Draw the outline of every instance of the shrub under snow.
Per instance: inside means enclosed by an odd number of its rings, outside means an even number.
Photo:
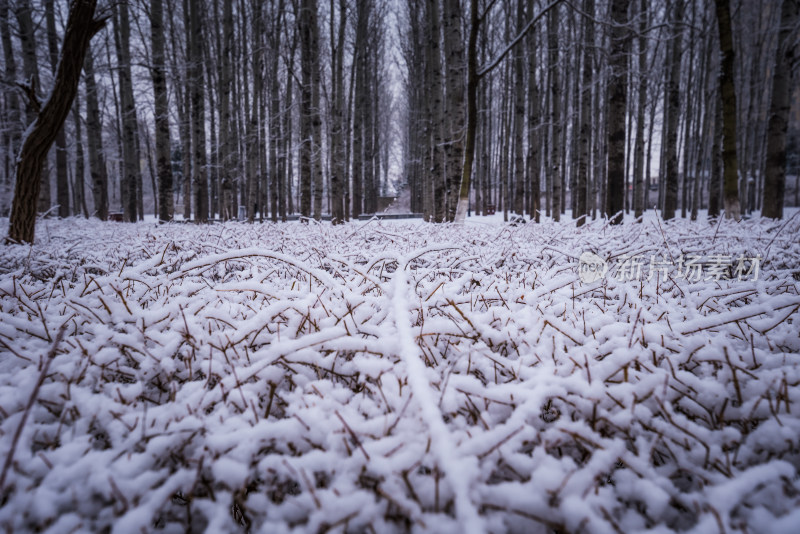
[[[145,531],[376,532],[796,532],[800,511],[800,216],[788,221],[630,223],[616,228],[598,220],[576,230],[571,223],[463,226],[369,222],[332,227],[326,224],[127,225],[78,220],[40,221],[35,247],[0,245],[0,457],[5,462],[0,499],[0,528],[10,530],[141,532]],[[691,255],[731,257],[733,278],[690,280],[674,269],[635,279],[617,280],[624,257],[680,259]],[[587,285],[579,280],[577,257],[591,250],[613,266],[605,278]],[[759,278],[734,276],[738,257],[761,257]]]

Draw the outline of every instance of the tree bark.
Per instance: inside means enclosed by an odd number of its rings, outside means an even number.
[[[41,104],[37,101],[33,103],[32,99],[38,99],[38,92],[41,87],[35,41],[35,30],[32,17],[32,9],[30,0],[19,0],[17,4],[16,17],[18,22],[23,64],[23,70],[29,98],[28,104],[26,108],[26,120],[28,127],[37,120],[37,109]],[[38,203],[38,212],[45,213],[50,209],[51,199],[50,179],[46,161],[42,163],[41,182]]]
[[[20,242],[33,243],[35,232],[36,206],[41,184],[42,163],[45,158],[68,114],[77,90],[86,50],[93,35],[102,28],[104,22],[93,19],[97,0],[74,0],[70,8],[60,59],[50,97],[38,113],[35,121],[28,131],[23,142],[16,168],[16,183],[8,236],[10,242]]]
[[[102,125],[94,72],[94,62],[91,47],[88,47],[84,63],[84,78],[86,90],[87,128],[87,143],[94,207],[94,215],[103,221],[107,220],[109,208],[108,203],[108,177],[102,139]]]
[[[66,138],[62,127],[57,133],[55,141],[56,181],[56,201],[58,205],[58,216],[64,218],[70,215],[68,164]],[[58,62],[58,39],[55,22],[54,0],[45,0],[44,5],[49,57],[52,72],[55,74]]]
[[[10,90],[4,92],[5,106],[3,137],[4,154],[3,169],[3,202],[0,208],[0,215],[7,216],[10,208],[11,192],[13,188],[13,175],[15,162],[20,143],[23,126],[22,122],[20,104],[17,91]],[[5,67],[4,74],[6,80],[9,84],[17,79],[17,70],[15,54],[12,44],[9,22],[9,0],[0,0],[0,36],[2,40]]]
[[[426,5],[427,31],[426,66],[427,70],[426,77],[427,89],[426,138],[429,142],[428,149],[430,153],[427,179],[432,186],[432,217],[435,222],[441,222],[445,220],[446,205],[446,190],[443,147],[442,149],[444,122],[444,115],[441,73],[440,44],[440,13],[438,0],[427,0]]]
[[[625,121],[627,98],[627,59],[626,55],[627,31],[625,27],[627,19],[628,0],[611,0],[611,50],[609,60],[610,69],[606,94],[608,109],[607,134],[607,182],[605,214],[613,224],[620,224],[623,219],[625,174]]]
[[[321,220],[322,210],[322,203],[324,191],[323,186],[324,177],[323,170],[324,162],[322,148],[322,123],[320,90],[321,82],[319,32],[317,9],[317,0],[314,0],[309,22],[310,36],[309,46],[311,74],[311,114],[310,119],[313,192],[313,215],[316,221]]]
[[[739,220],[741,215],[738,186],[738,163],[736,142],[737,126],[737,115],[736,94],[734,82],[734,55],[729,0],[716,0],[716,8],[718,28],[722,58],[720,81],[720,91],[723,123],[722,130],[723,199],[726,218]]]
[[[444,0],[443,24],[444,38],[444,52],[446,60],[446,84],[447,98],[446,102],[448,135],[445,146],[447,202],[446,220],[451,221],[455,220],[461,182],[464,159],[465,110],[465,80],[466,70],[464,46],[461,31],[461,19],[462,13],[460,0]],[[524,114],[524,98],[522,105]]]
[[[671,27],[673,33],[670,43],[666,87],[666,100],[664,108],[665,118],[665,154],[666,162],[663,219],[668,220],[674,218],[677,205],[679,178],[678,150],[677,146],[678,138],[678,126],[680,114],[680,79],[681,57],[680,49],[682,37],[683,0],[673,0]]]
[[[787,157],[786,146],[786,138],[791,101],[791,90],[794,81],[798,78],[797,74],[792,75],[798,49],[796,32],[798,20],[800,19],[800,0],[782,0],[780,28],[773,72],[772,86],[767,137],[767,151],[762,210],[762,216],[778,219],[783,217]]]
[[[158,180],[158,217],[161,222],[172,221],[174,213],[173,181],[171,163],[171,147],[169,117],[168,97],[165,73],[165,46],[163,14],[163,0],[151,0],[150,5],[151,39],[152,53],[152,65],[150,70],[153,86],[154,99],[155,145],[156,172]]]
[[[593,63],[594,33],[594,20],[583,19],[583,57],[579,141],[578,168],[575,194],[575,210],[574,217],[578,218],[576,226],[583,226],[589,213],[587,204],[588,186],[590,179],[591,119],[592,82],[594,69]],[[583,9],[589,16],[594,16],[595,7],[594,0],[584,0]]]
[[[138,191],[141,182],[140,157],[137,141],[138,124],[133,89],[131,70],[130,41],[130,26],[128,6],[125,2],[114,7],[115,13],[117,68],[119,83],[122,131],[122,166],[123,170],[122,183],[122,192],[123,216],[125,221],[132,222],[139,218],[138,203]]]
[[[550,199],[549,207],[552,211],[552,217],[555,222],[560,221],[561,208],[562,182],[560,130],[561,132],[560,82],[558,62],[559,62],[559,51],[558,28],[559,23],[558,8],[554,8],[548,14],[548,67],[550,79],[550,120],[551,126],[549,163]]]
[[[311,26],[316,10],[316,0],[300,0],[300,12],[297,16],[300,46],[302,82],[300,89],[300,133],[299,160],[300,214],[305,217],[310,217],[311,213],[312,192],[313,156],[313,127],[312,123],[313,105],[313,93],[312,86],[315,79],[313,72],[312,30]]]
[[[190,1],[190,36],[188,77],[191,88],[191,118],[192,160],[192,182],[196,222],[207,222],[209,215],[208,189],[205,130],[205,105],[202,70],[203,52],[203,39],[204,41],[200,1]]]
[[[519,216],[524,216],[525,178],[525,163],[523,146],[524,134],[523,128],[526,122],[525,111],[525,53],[524,48],[520,47],[515,51],[514,60],[514,168],[513,175],[514,185],[513,212]],[[521,32],[525,25],[525,18],[524,3],[520,1],[517,5],[516,20],[516,33]]]
[[[73,189],[73,205],[75,208],[75,216],[81,213],[87,218],[89,217],[88,208],[86,204],[84,186],[85,172],[84,149],[82,127],[80,112],[79,92],[76,91],[73,108],[73,117],[75,128],[75,173]]]
[[[344,93],[345,89],[344,80],[344,53],[347,12],[346,0],[339,0],[339,11],[338,30],[334,31],[333,15],[331,20],[332,74],[333,82],[332,86],[331,121],[331,134],[330,138],[331,152],[331,216],[332,224],[340,224],[345,221],[344,186],[346,179],[346,165],[345,142],[346,131],[344,121]],[[331,12],[334,13],[334,0],[330,0]]]
[[[646,30],[648,23],[647,0],[640,0],[639,11],[638,62],[638,95],[636,117],[637,115],[634,149],[634,175],[635,179],[633,204],[634,210],[634,217],[638,219],[644,214],[647,191],[645,187],[644,140],[645,119],[647,98],[647,42]]]

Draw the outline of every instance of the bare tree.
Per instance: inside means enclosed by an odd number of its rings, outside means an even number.
[[[67,153],[66,140],[63,128],[56,134],[55,145],[56,195],[56,201],[58,205],[58,216],[67,218],[70,214]],[[58,37],[56,29],[53,0],[44,0],[46,29],[48,45],[48,55],[53,75],[56,71],[58,62]]]
[[[84,66],[84,77],[86,92],[87,130],[87,144],[95,215],[101,220],[107,220],[109,211],[108,198],[108,177],[101,133],[102,127],[100,111],[97,94],[98,90],[95,79],[94,60],[91,45],[87,48]]]
[[[121,123],[122,127],[122,200],[124,221],[136,221],[141,215],[138,210],[138,190],[141,186],[140,157],[137,144],[138,130],[138,123],[134,97],[131,69],[130,42],[130,23],[127,3],[114,4],[115,43],[117,58],[117,71],[119,82]]]
[[[38,63],[36,49],[35,31],[30,0],[19,0],[17,4],[16,17],[18,22],[23,64],[23,71],[25,82],[21,87],[27,95],[28,103],[26,110],[26,122],[31,125],[37,118],[37,104],[33,103],[38,99],[40,83]],[[50,180],[46,162],[42,166],[40,191],[38,201],[38,211],[44,213],[50,209],[51,201],[51,195]]]
[[[6,202],[6,191],[10,191],[14,187],[12,182],[14,163],[19,148],[22,131],[22,119],[19,98],[16,90],[9,90],[4,92],[4,107],[5,113],[3,117],[3,147],[4,151],[3,166],[3,201],[0,207],[0,214],[7,215],[9,206]],[[15,53],[13,48],[9,20],[9,0],[0,0],[0,35],[2,42],[4,56],[4,76],[8,83],[17,79],[17,70]]]
[[[644,134],[647,97],[647,65],[648,43],[646,32],[648,21],[647,0],[640,0],[638,15],[639,20],[638,33],[638,72],[636,119],[636,126],[634,152],[634,198],[633,202],[634,208],[634,216],[637,218],[641,217],[644,211],[647,192],[645,185],[644,144],[645,143]]]
[[[583,22],[583,58],[580,103],[581,101],[580,120],[578,166],[576,188],[573,192],[575,196],[575,211],[573,216],[578,218],[577,225],[580,226],[584,224],[589,213],[587,201],[588,191],[588,185],[590,181],[591,121],[591,101],[592,93],[594,46],[594,21],[587,18]],[[590,17],[594,15],[594,0],[584,0],[583,7],[584,12]]]
[[[200,2],[190,1],[189,59],[187,76],[191,87],[191,103],[192,177],[193,192],[195,211],[195,222],[207,222],[209,215],[207,165],[205,130],[205,106],[204,91],[202,79],[203,44],[204,36]]]
[[[15,192],[10,220],[8,240],[12,242],[21,242],[32,243],[34,239],[37,200],[41,183],[42,163],[54,141],[70,110],[73,99],[77,91],[85,53],[92,36],[104,26],[104,20],[95,20],[94,15],[97,0],[74,0],[70,9],[59,62],[50,97],[41,108],[34,98],[30,104],[36,108],[36,119],[25,135],[17,162]]]
[[[715,0],[720,46],[722,57],[720,79],[720,94],[722,110],[722,126],[721,133],[722,141],[723,195],[725,217],[738,220],[741,215],[739,199],[738,177],[737,138],[737,116],[736,95],[734,79],[734,53],[729,0]]]
[[[150,5],[152,64],[150,70],[153,85],[154,103],[156,173],[158,177],[158,219],[164,222],[172,220],[174,213],[174,202],[170,147],[171,147],[167,85],[165,75],[165,65],[166,59],[163,15],[163,0],[151,0]]]
[[[782,219],[785,190],[785,179],[787,159],[786,150],[786,141],[788,126],[788,119],[791,105],[790,98],[794,80],[798,79],[797,73],[793,75],[793,68],[797,58],[797,25],[800,20],[800,2],[796,0],[783,0],[781,10],[781,20],[772,81],[772,91],[769,114],[766,167],[763,194],[763,203],[762,214],[766,217]]]
[[[671,27],[673,34],[671,38],[667,64],[666,95],[666,102],[664,108],[665,122],[666,179],[663,210],[663,218],[668,220],[674,217],[677,206],[679,178],[678,161],[678,127],[680,116],[680,88],[681,46],[683,22],[683,0],[673,0],[672,8]]]
[[[612,223],[621,223],[624,209],[625,162],[625,119],[627,99],[627,67],[626,46],[628,39],[626,26],[627,20],[628,0],[613,0],[610,7],[611,19],[611,48],[609,60],[609,73],[607,81],[608,128],[607,133],[607,184],[605,214],[609,217]]]

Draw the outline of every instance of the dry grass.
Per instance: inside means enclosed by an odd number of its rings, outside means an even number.
[[[577,230],[565,224],[460,227],[374,222],[332,228],[326,225],[135,226],[70,220],[46,223],[36,247],[3,246],[0,255],[0,452],[15,450],[0,488],[0,525],[12,530],[133,530],[402,531],[459,532],[469,517],[478,518],[474,527],[494,532],[629,532],[647,530],[756,531],[800,508],[800,337],[797,326],[800,307],[800,221],[778,224],[758,220],[718,225],[648,222],[615,228],[598,221]],[[581,284],[574,259],[585,249],[611,260],[630,254],[763,256],[760,279],[691,282],[673,277]],[[423,371],[409,377],[417,362]]]

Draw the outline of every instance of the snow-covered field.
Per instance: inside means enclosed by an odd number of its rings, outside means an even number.
[[[218,532],[587,532],[799,532],[800,512],[800,215],[784,221],[698,222],[648,220],[612,227],[599,220],[577,230],[571,223],[511,226],[490,222],[458,226],[376,221],[332,227],[328,224],[127,225],[83,220],[39,221],[35,247],[0,245],[0,529],[7,531]],[[580,279],[578,257],[591,251],[609,266],[605,276],[587,284]]]

